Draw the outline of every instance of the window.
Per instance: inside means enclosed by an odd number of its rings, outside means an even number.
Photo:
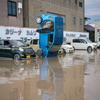
[[[73,39],[73,43],[80,43],[79,39]]]
[[[82,19],[80,17],[80,25],[82,25]]]
[[[69,4],[71,1],[72,0],[68,0]]]
[[[33,40],[33,44],[37,44],[38,40]]]
[[[82,2],[79,2],[79,7],[82,7]]]
[[[47,48],[48,50],[51,45],[53,41],[53,34],[48,34],[48,46]]]
[[[3,45],[3,41],[1,39],[0,41],[0,45]]]
[[[4,45],[8,46],[9,44],[10,46],[10,42],[8,41],[4,41]]]
[[[86,43],[86,41],[82,39],[79,39],[80,43]]]
[[[76,24],[76,19],[77,18],[73,17],[73,24]]]
[[[8,15],[11,16],[16,16],[17,15],[16,2],[10,1],[8,1]]]
[[[87,42],[83,39],[73,39],[73,43],[85,43]]]
[[[54,30],[54,22],[50,21],[46,21],[43,25],[42,23],[41,29],[42,27],[41,33],[46,33],[55,31]]]
[[[75,4],[77,4],[77,0],[75,0]]]
[[[33,40],[31,40],[30,44],[32,44]]]

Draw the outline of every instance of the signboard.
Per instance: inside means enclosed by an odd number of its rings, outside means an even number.
[[[36,32],[36,28],[27,28],[13,27],[0,26],[0,39],[21,39],[25,42],[30,41],[32,39],[39,39],[39,34],[40,33]],[[64,31],[63,34],[63,36],[67,43],[70,43],[72,39],[81,37],[82,38],[89,38],[89,33],[87,32],[78,32]]]
[[[25,42],[26,42],[32,39],[36,39],[37,38],[38,40],[39,36],[39,33],[37,33],[35,28],[26,28],[14,27],[10,27],[0,26],[0,39],[21,39]]]
[[[64,38],[68,44],[69,43],[70,43],[72,39],[79,38],[89,38],[89,33],[87,32],[74,32],[68,31],[64,31]]]

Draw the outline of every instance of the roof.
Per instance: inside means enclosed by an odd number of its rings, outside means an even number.
[[[95,24],[88,24],[91,26],[94,28],[95,28]]]
[[[87,20],[87,19],[91,19],[90,18],[86,17],[83,18]]]
[[[95,31],[95,28],[90,25],[84,25],[84,29],[87,31]]]

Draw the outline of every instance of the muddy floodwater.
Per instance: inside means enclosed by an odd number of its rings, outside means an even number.
[[[100,100],[100,51],[98,50],[97,52],[87,53],[87,51],[76,51],[72,54],[68,54],[60,55],[57,57],[43,58],[39,58],[28,60],[24,60],[16,61],[9,59],[4,59],[0,58],[0,100]]]

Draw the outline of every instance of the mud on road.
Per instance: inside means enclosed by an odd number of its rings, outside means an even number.
[[[23,60],[17,61],[6,59],[0,59],[0,100],[100,100],[100,51],[98,50],[97,52],[87,53],[87,51],[76,51],[72,54],[59,55],[58,57],[43,58],[39,58],[28,60]]]

